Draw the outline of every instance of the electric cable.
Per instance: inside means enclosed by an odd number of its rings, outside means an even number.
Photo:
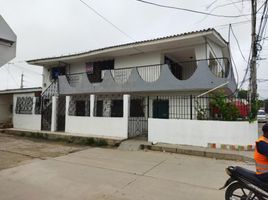
[[[135,0],[142,3],[151,5],[159,7],[173,9],[178,10],[185,11],[198,14],[207,15],[215,17],[232,18],[238,18],[246,16],[249,16],[250,14],[234,15],[226,15],[214,14],[207,12],[206,12],[195,10],[179,7],[169,6],[165,5],[152,2],[143,0]]]

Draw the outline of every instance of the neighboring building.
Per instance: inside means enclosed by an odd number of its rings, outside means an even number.
[[[7,63],[14,58],[15,58],[16,54],[16,40],[17,38],[15,34],[9,26],[5,21],[1,15],[0,16],[0,67],[5,64]]]
[[[41,118],[40,111],[37,112],[34,110],[41,107],[38,104],[39,99],[42,89],[43,88],[24,88],[22,89],[14,89],[4,90],[0,91],[0,124],[12,123],[14,127],[20,129],[20,128],[24,129],[39,130],[41,129]]]
[[[41,130],[68,132],[74,134],[93,135],[101,137],[109,137],[125,139],[141,135],[148,135],[148,140],[154,142],[161,142],[204,146],[212,142],[222,142],[226,144],[252,144],[256,137],[250,135],[251,128],[246,124],[242,126],[236,125],[235,138],[232,134],[232,124],[199,120],[197,119],[211,119],[209,108],[210,104],[208,98],[200,98],[196,96],[220,86],[229,95],[236,89],[236,85],[228,44],[214,28],[205,30],[187,33],[162,38],[109,47],[78,54],[32,60],[28,61],[29,64],[43,66],[43,84],[41,118]],[[217,128],[216,134],[213,127]],[[246,129],[239,128],[246,126]]]

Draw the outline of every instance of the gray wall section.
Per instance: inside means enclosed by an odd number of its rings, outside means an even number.
[[[86,73],[80,75],[84,77],[82,77],[76,87],[71,87],[67,80],[66,76],[59,76],[59,93],[62,95],[67,95],[89,93],[93,94],[102,93],[123,93],[146,92],[155,92],[180,91],[203,90],[207,90],[212,89],[221,85],[229,81],[229,83],[222,88],[224,88],[230,91],[235,91],[236,87],[236,83],[231,69],[227,78],[219,78],[214,75],[209,69],[208,64],[206,60],[203,61],[197,61],[197,68],[193,75],[189,79],[185,80],[179,80],[173,75],[169,69],[168,65],[162,65],[161,73],[158,79],[154,82],[147,82],[142,79],[138,73],[137,68],[133,68],[130,76],[127,82],[122,84],[116,83],[112,76],[111,71],[106,71],[102,83],[90,83],[88,79]]]
[[[12,45],[3,41],[0,40],[0,67],[8,62],[13,59],[16,55],[16,42],[17,38],[15,34],[9,26],[5,21],[1,15],[0,16],[0,39],[10,41],[14,43]]]

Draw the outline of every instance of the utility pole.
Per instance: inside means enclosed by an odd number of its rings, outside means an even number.
[[[252,11],[251,16],[252,27],[251,36],[251,41],[252,39],[251,46],[251,52],[250,68],[250,97],[251,103],[254,103],[256,101],[257,95],[257,72],[256,68],[257,52],[257,42],[256,27],[256,23],[257,5],[257,0],[251,0]]]
[[[24,74],[22,72],[21,77],[21,83],[20,88],[21,88],[25,87],[23,86],[24,80]]]

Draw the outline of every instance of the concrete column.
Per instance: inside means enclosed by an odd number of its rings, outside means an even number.
[[[94,113],[95,103],[95,96],[96,95],[92,94],[90,96],[90,117],[94,117]]]
[[[58,97],[54,96],[52,98],[52,109],[51,124],[51,131],[53,132],[57,130],[57,109]]]
[[[32,114],[35,115],[35,111],[36,103],[36,97],[33,97],[33,101]]]
[[[128,119],[130,114],[130,95],[126,94],[124,94],[123,97],[123,117]]]
[[[67,119],[69,113],[67,112],[69,111],[70,99],[71,97],[70,96],[66,96],[66,106],[65,115]]]

